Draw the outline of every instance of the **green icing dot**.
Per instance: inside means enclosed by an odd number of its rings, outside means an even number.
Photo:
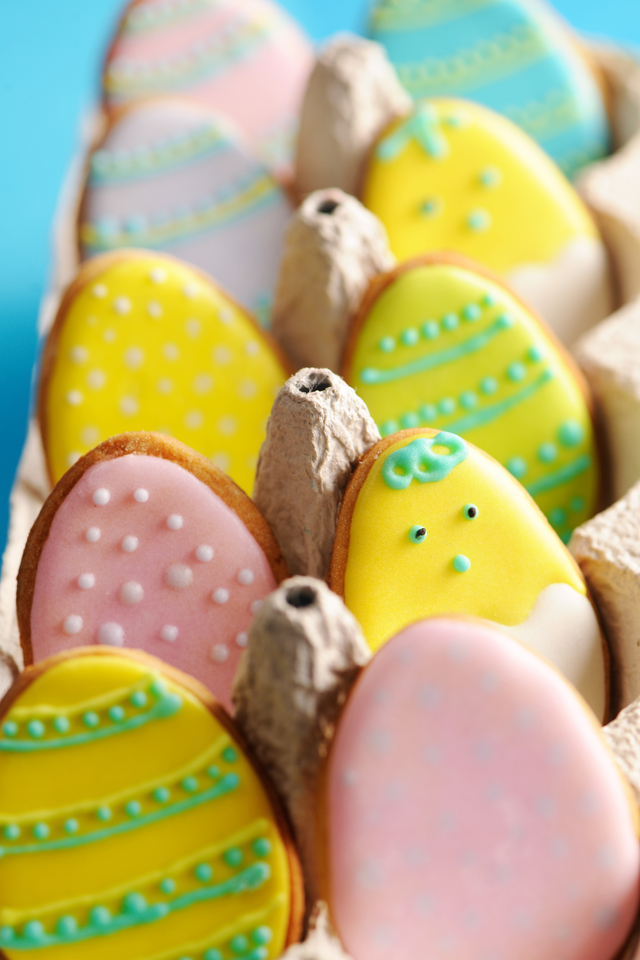
[[[70,723],[69,719],[65,716],[59,716],[55,717],[52,724],[55,731],[60,734],[66,734],[70,728]]]
[[[35,942],[41,941],[43,938],[45,933],[43,924],[39,921],[35,920],[31,920],[26,923],[23,929],[23,935],[28,941]]]
[[[126,803],[125,807],[125,811],[128,816],[134,818],[140,815],[141,811],[141,806],[140,802],[135,800],[131,800]]]
[[[383,352],[388,353],[392,352],[396,347],[396,343],[394,339],[390,336],[386,336],[381,339],[379,343],[379,347]]]
[[[470,212],[470,213],[467,219],[467,226],[474,232],[485,232],[491,227],[492,219],[488,211],[479,208]]]
[[[472,303],[463,307],[462,311],[462,315],[465,320],[472,322],[476,321],[480,318],[481,314],[481,308],[476,304]]]
[[[527,358],[532,362],[538,362],[544,359],[545,355],[545,352],[541,346],[537,345],[532,345],[527,352]]]
[[[136,892],[132,892],[127,894],[123,900],[122,907],[124,912],[130,915],[138,915],[143,913],[147,908],[147,902],[144,896]]]
[[[489,189],[495,188],[500,186],[503,179],[503,175],[500,169],[494,166],[487,166],[480,172],[479,179],[482,186]]]
[[[444,206],[443,201],[438,198],[429,198],[420,205],[420,212],[426,216],[431,217],[438,215],[442,210]]]
[[[401,332],[400,339],[403,345],[408,346],[414,346],[419,340],[420,335],[417,329],[413,328],[409,328]]]
[[[538,459],[543,463],[548,464],[554,462],[557,457],[557,447],[552,443],[548,442],[541,445],[538,450]]]
[[[3,726],[3,734],[8,738],[13,738],[17,736],[18,730],[18,725],[13,721],[6,721]]]
[[[57,920],[56,927],[56,931],[59,935],[64,937],[73,935],[78,930],[78,924],[76,919],[70,915],[64,915]]]
[[[431,404],[425,404],[420,407],[419,411],[422,418],[424,422],[429,423],[436,419],[437,415],[437,411],[435,406]]]
[[[89,916],[91,923],[99,927],[107,926],[111,920],[111,913],[108,908],[101,906],[96,906],[91,909]]]
[[[208,776],[214,779],[218,777],[220,773],[219,767],[212,765],[207,769]]]
[[[568,544],[572,536],[573,530],[571,529],[559,532],[560,538],[565,545],[569,545]]]
[[[222,756],[224,760],[228,763],[234,763],[237,759],[237,754],[236,750],[232,747],[226,747],[222,752]]]
[[[521,382],[526,376],[526,367],[520,362],[517,361],[510,364],[507,369],[507,378],[513,382]]]
[[[470,569],[471,564],[469,559],[463,555],[457,555],[453,560],[453,566],[456,571],[461,573],[466,572]]]
[[[152,682],[149,687],[150,692],[157,698],[163,697],[167,692],[167,687],[165,682],[160,677],[156,677]]]
[[[399,426],[397,422],[398,421],[390,420],[383,423],[380,428],[381,437],[385,437],[398,432]]]
[[[73,818],[70,818],[65,821],[63,828],[65,833],[72,835],[78,832],[79,826],[77,819]]]
[[[223,960],[223,955],[220,950],[215,948],[211,948],[206,950],[203,956],[203,960]]]
[[[260,926],[253,930],[251,934],[251,938],[256,945],[263,945],[269,943],[272,939],[273,935],[272,930],[267,926]]]
[[[486,377],[481,380],[480,386],[480,391],[485,395],[491,395],[495,393],[498,388],[498,384],[497,380],[493,377]]]
[[[422,544],[426,540],[427,534],[426,528],[420,525],[415,525],[410,528],[408,536],[411,542],[415,544]]]
[[[267,837],[262,837],[255,840],[252,846],[253,851],[257,857],[262,857],[267,856],[271,852],[272,846],[271,842]]]
[[[91,729],[95,729],[99,724],[100,720],[98,714],[92,711],[87,711],[83,716],[83,722],[85,726]]]
[[[119,722],[123,720],[125,716],[125,712],[124,708],[120,705],[116,705],[109,708],[108,715],[111,721],[115,722]]]
[[[235,847],[228,850],[224,853],[223,858],[226,864],[231,867],[238,867],[243,861],[243,854],[240,848]]]
[[[520,457],[513,457],[506,464],[507,469],[516,479],[520,479],[526,475],[527,471],[527,465],[524,459]]]
[[[474,392],[470,391],[466,391],[461,394],[460,398],[460,402],[461,406],[465,409],[470,410],[476,407],[478,402],[477,396]]]
[[[582,512],[585,508],[586,504],[585,499],[581,496],[576,496],[571,499],[570,503],[570,507],[573,513],[578,513]]]
[[[107,822],[112,819],[113,814],[111,809],[107,806],[101,806],[96,812],[97,818],[102,822]]]
[[[556,507],[551,510],[548,516],[549,521],[553,527],[559,527],[565,524],[567,520],[567,513],[565,509],[561,507]]]
[[[498,327],[503,330],[510,329],[515,325],[515,319],[511,314],[507,313],[502,313],[497,319]]]
[[[456,401],[452,398],[445,398],[438,402],[438,409],[441,414],[445,416],[450,415],[455,411],[456,407]]]
[[[404,414],[400,417],[400,426],[404,429],[408,429],[418,427],[420,423],[420,418],[418,414],[412,412]]]
[[[138,690],[133,693],[130,698],[132,705],[138,708],[141,708],[147,705],[148,699],[147,695],[143,690]]]
[[[423,336],[427,339],[434,340],[440,335],[440,328],[437,322],[433,320],[431,320],[424,323],[421,328]]]
[[[583,426],[578,421],[572,420],[567,420],[560,427],[558,433],[559,442],[564,446],[570,448],[576,447],[583,441],[585,433]]]
[[[483,306],[488,307],[493,307],[498,303],[497,298],[495,294],[489,292],[483,296],[482,301]]]
[[[477,506],[473,504],[466,504],[463,508],[463,514],[466,519],[471,520],[476,519],[479,514],[479,510]]]
[[[182,783],[182,787],[186,792],[190,793],[194,793],[198,790],[199,784],[198,779],[193,776],[188,776],[183,779]]]
[[[45,725],[39,720],[35,719],[28,722],[26,730],[27,729],[28,736],[34,739],[39,739],[43,737],[45,733]]]
[[[16,839],[21,835],[21,831],[20,827],[16,824],[7,824],[3,830],[3,834],[6,840],[12,841]]]
[[[445,330],[450,331],[454,331],[459,325],[459,320],[458,316],[454,313],[448,313],[443,317],[442,321],[442,325]]]
[[[15,937],[15,930],[11,927],[7,925],[3,925],[0,929],[0,945],[9,945]]]
[[[207,863],[197,864],[194,870],[194,874],[197,880],[203,883],[205,883],[211,880],[213,876],[213,871],[211,866]]]
[[[170,794],[170,790],[166,787],[162,786],[155,789],[152,795],[154,800],[159,803],[165,803],[169,800]]]
[[[234,953],[238,954],[242,954],[248,949],[249,945],[248,939],[242,935],[236,935],[231,939],[230,944],[231,949]]]
[[[32,831],[33,835],[36,839],[43,840],[49,836],[50,830],[49,826],[46,823],[40,822],[35,824]]]
[[[159,887],[162,893],[166,895],[170,895],[174,893],[176,888],[176,882],[171,878],[163,878],[160,882]]]

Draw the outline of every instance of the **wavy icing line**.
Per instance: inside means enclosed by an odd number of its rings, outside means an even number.
[[[407,489],[414,479],[421,483],[438,482],[446,478],[453,469],[468,457],[468,448],[463,439],[453,433],[440,431],[434,438],[417,438],[407,445],[391,453],[386,459],[382,468],[382,479],[388,487],[397,491]],[[438,446],[447,448],[447,454],[436,453],[434,448]]]
[[[542,493],[552,490],[569,482],[587,471],[592,466],[592,460],[589,455],[583,454],[571,463],[564,466],[540,478],[529,485],[526,488],[531,496],[536,496]]]
[[[169,0],[164,2],[157,2],[152,5],[142,5],[133,7],[126,17],[122,29],[123,34],[134,34],[138,35],[162,28],[170,24],[187,20],[202,11],[215,9],[220,7],[219,0]]]
[[[428,26],[433,26],[459,19],[482,8],[495,5],[496,0],[432,0],[428,3],[423,0],[402,0],[398,2],[388,1],[375,9],[372,16],[372,29],[391,33],[417,29]]]

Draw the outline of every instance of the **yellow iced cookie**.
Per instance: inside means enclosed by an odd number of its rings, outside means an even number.
[[[218,960],[229,957],[275,958],[298,935],[302,909],[299,869],[286,828],[270,793],[238,741],[231,720],[191,680],[146,655],[85,649],[53,658],[25,672],[2,703],[0,726],[0,949],[8,960],[46,957],[50,960],[171,960],[188,956],[198,960]]]
[[[342,373],[366,403],[383,436],[423,424],[463,436],[494,457],[522,482],[566,543],[573,529],[596,513],[598,494],[598,460],[586,386],[573,361],[529,310],[503,286],[463,260],[444,254],[418,258],[381,277],[371,290],[353,326]]]
[[[460,613],[482,618],[507,627],[509,632],[553,662],[580,691],[600,719],[606,715],[608,682],[604,641],[579,568],[523,488],[496,461],[454,433],[419,428],[398,433],[375,445],[357,468],[345,494],[339,518],[329,581],[360,623],[373,651],[410,623],[433,615]]]
[[[476,104],[449,99],[434,99],[417,102],[410,116],[393,122],[381,136],[372,153],[364,181],[362,202],[385,223],[393,253],[402,261],[422,251],[443,250],[459,252],[497,271],[540,313],[566,344],[612,311],[607,253],[587,208],[549,157],[524,133],[504,117]]]
[[[99,257],[84,266],[65,295],[45,349],[39,401],[40,425],[51,478],[55,483],[80,456],[106,438],[126,431],[149,430],[169,434],[204,454],[251,494],[257,460],[273,398],[288,375],[285,360],[250,316],[204,274],[172,258],[152,253],[128,251]]]

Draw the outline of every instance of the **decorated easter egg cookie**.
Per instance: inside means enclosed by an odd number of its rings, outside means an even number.
[[[26,663],[37,662],[62,650],[92,644],[133,647],[148,651],[201,680],[229,709],[231,686],[253,616],[263,599],[288,573],[268,524],[247,496],[223,473],[198,454],[174,440],[154,434],[126,434],[102,443],[68,472],[45,503],[27,542],[18,579],[18,619]]]
[[[136,960],[187,957],[199,960],[239,957],[256,960],[279,957],[282,949],[299,935],[302,909],[300,871],[284,819],[270,788],[248,755],[229,717],[198,683],[140,653],[82,649],[27,669],[2,702],[0,724],[0,949],[7,960],[36,957]]]
[[[144,252],[126,251],[97,258],[84,266],[65,294],[44,351],[39,398],[40,426],[51,479],[56,482],[81,455],[108,437],[125,431],[150,430],[175,436],[208,457],[248,492],[252,490],[255,468],[273,398],[288,375],[284,359],[248,315],[206,276],[171,258]]]
[[[186,261],[208,271],[228,291],[263,320],[267,321],[278,269],[285,226],[291,212],[289,201],[272,176],[250,155],[234,128],[225,120],[202,105],[185,100],[156,98],[132,105],[113,120],[99,148],[92,153],[80,216],[79,239],[84,258],[123,247],[160,249],[177,254]]]
[[[300,29],[280,7],[268,0],[134,0],[126,10],[108,58],[103,82],[106,105],[110,108],[156,94],[181,94],[200,101],[230,117],[243,129],[265,161],[275,166],[287,166],[291,156],[304,87],[313,63],[313,49]]]
[[[371,37],[384,45],[404,87],[416,99],[434,96],[460,96],[479,102],[510,118],[536,140],[571,178],[585,166],[607,155],[610,144],[610,132],[601,90],[584,57],[562,22],[537,0],[492,0],[478,4],[477,0],[378,0],[372,14]]]
[[[552,661],[579,690],[601,720],[606,716],[608,695],[607,650],[579,568],[522,486],[496,461],[454,433],[417,428],[390,436],[376,444],[359,464],[347,488],[339,517],[330,572],[330,587],[341,596],[359,622],[373,651],[414,620],[445,613],[463,613],[506,626],[509,632]]]
[[[350,695],[339,722],[326,767],[321,828],[327,833],[325,895],[340,937],[353,960],[446,958],[538,960],[560,956],[569,960],[613,960],[632,928],[638,906],[640,867],[636,812],[631,796],[589,713],[571,688],[548,664],[495,629],[472,621],[435,619],[416,623],[392,639],[365,668]]]
[[[343,375],[366,403],[383,436],[423,424],[463,436],[494,457],[525,485],[565,543],[574,528],[597,512],[598,464],[586,387],[575,364],[545,328],[504,286],[477,270],[475,266],[451,256],[436,255],[418,258],[381,277],[370,289],[350,333]]]
[[[544,317],[564,343],[573,343],[580,334],[611,312],[610,276],[606,250],[586,206],[544,152],[510,121],[476,104],[447,99],[418,102],[408,117],[395,121],[384,131],[373,150],[363,184],[363,203],[380,218],[388,231],[391,249],[400,261],[422,252],[445,250],[460,252],[497,272]]]

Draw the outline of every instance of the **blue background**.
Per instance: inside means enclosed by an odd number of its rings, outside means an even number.
[[[40,296],[46,284],[50,261],[50,228],[62,180],[77,146],[78,121],[97,93],[101,59],[124,0],[0,0],[0,316],[0,548],[4,545],[8,515],[8,496],[26,430],[32,371],[36,348],[36,321]],[[576,29],[591,35],[606,36],[620,42],[640,46],[640,4],[635,0],[559,0],[554,4]],[[306,28],[317,41],[342,28],[362,32],[370,0],[286,0],[283,4]]]

